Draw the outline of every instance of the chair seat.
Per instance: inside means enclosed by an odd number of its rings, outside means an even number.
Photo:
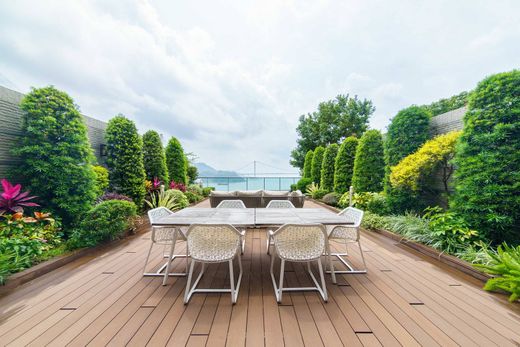
[[[309,240],[309,244],[307,245],[300,240],[300,242],[285,242],[275,241],[277,248],[278,255],[282,258],[287,260],[294,261],[306,261],[316,259],[320,257],[324,249],[320,249],[313,247],[315,244],[314,240]]]

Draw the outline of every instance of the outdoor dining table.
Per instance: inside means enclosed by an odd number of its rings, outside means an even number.
[[[260,208],[247,208],[243,209],[227,208],[186,208],[173,214],[158,219],[152,224],[155,226],[188,226],[192,224],[230,224],[237,227],[248,228],[264,228],[280,226],[284,224],[291,223],[297,224],[308,223],[328,225],[346,225],[353,224],[344,217],[322,208],[278,208],[274,209]]]

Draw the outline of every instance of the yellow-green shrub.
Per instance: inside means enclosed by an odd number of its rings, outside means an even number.
[[[461,133],[460,131],[454,131],[440,136],[428,141],[414,153],[404,158],[395,166],[391,168],[390,182],[393,187],[402,188],[407,188],[413,191],[417,191],[421,188],[420,184],[422,180],[432,174],[441,165],[447,166],[454,153],[457,140]],[[445,177],[445,185],[447,181],[449,177]]]

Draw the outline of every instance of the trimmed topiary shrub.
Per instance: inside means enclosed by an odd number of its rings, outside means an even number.
[[[149,181],[153,181],[154,178],[158,178],[165,185],[169,183],[168,173],[166,165],[166,159],[163,146],[161,140],[159,133],[153,130],[149,130],[142,136],[143,142],[143,161],[146,177]]]
[[[306,154],[304,164],[303,173],[303,177],[301,178],[312,178],[312,163],[314,152],[311,150],[309,150]]]
[[[311,167],[311,177],[314,183],[318,184],[319,186],[321,179],[321,170],[324,152],[325,152],[325,148],[318,146],[319,147],[315,148],[312,160]]]
[[[301,178],[296,184],[296,190],[301,190],[299,191],[304,192],[307,190],[307,186],[311,184],[313,182],[312,178]]]
[[[131,197],[137,206],[143,206],[144,198],[146,192],[145,185],[145,175],[143,162],[142,141],[138,133],[134,122],[121,115],[118,115],[110,120],[106,129],[107,153],[107,158],[106,162],[109,170],[110,186],[112,191]]]
[[[334,143],[327,146],[327,147],[324,153],[322,164],[321,174],[321,178],[320,180],[321,184],[321,188],[329,192],[333,190],[334,186],[334,182],[335,162],[338,151],[338,145]]]
[[[384,187],[388,198],[388,202],[391,208],[394,213],[402,213],[407,210],[417,210],[419,195],[404,187],[394,188],[389,184],[390,168],[398,164],[401,160],[414,152],[429,139],[429,130],[430,114],[427,108],[413,105],[398,112],[389,125],[385,140],[385,158],[386,162]]]
[[[471,228],[477,230],[495,244],[506,241],[512,244],[520,244],[520,94],[520,70],[514,70],[510,72],[493,75],[480,82],[470,98],[467,112],[464,119],[464,129],[457,148],[454,163],[457,168],[455,172],[456,190],[451,205],[454,210],[464,217]]]
[[[68,243],[70,248],[91,247],[96,245],[102,242],[117,239],[134,226],[135,219],[137,216],[137,206],[132,202],[117,200],[108,200],[97,205],[85,214],[79,228],[74,231]]]
[[[106,190],[109,186],[109,175],[108,171],[105,167],[97,165],[96,165],[92,167],[95,174],[96,180],[96,190],[97,196],[100,196],[104,194]]]
[[[344,140],[339,148],[337,156],[335,160],[334,185],[334,191],[340,194],[347,192],[351,186],[353,173],[356,150],[358,143],[358,138],[352,137],[348,137]]]
[[[77,107],[67,94],[51,86],[33,90],[22,99],[20,107],[24,111],[21,137],[19,146],[12,152],[21,159],[16,170],[19,176],[23,178],[32,194],[37,195],[40,201],[45,203],[45,207],[52,209],[54,213],[60,216],[66,226],[75,224],[80,216],[91,208],[96,197],[96,178],[92,165],[94,159],[87,135],[87,128]]]
[[[382,138],[381,133],[377,130],[369,130],[362,136],[357,147],[352,182],[355,192],[380,192],[383,187],[384,172],[385,168],[384,159]]]
[[[182,146],[178,140],[173,136],[169,141],[166,150],[166,162],[168,170],[170,180],[179,183],[186,185],[188,184],[187,175],[187,171],[188,163],[183,150]]]

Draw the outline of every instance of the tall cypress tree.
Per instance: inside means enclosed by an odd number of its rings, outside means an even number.
[[[177,183],[188,184],[187,175],[187,170],[188,162],[186,157],[182,146],[176,137],[172,137],[169,141],[166,148],[166,163],[168,170],[170,180],[171,180]]]
[[[143,135],[143,157],[144,167],[147,179],[150,180],[157,178],[166,185],[169,183],[168,178],[168,174],[166,164],[166,159],[164,150],[160,136],[156,131],[150,130]]]
[[[354,163],[354,169],[352,183],[356,192],[380,192],[383,188],[383,183],[385,167],[383,146],[381,133],[377,130],[369,130],[362,135],[356,150],[356,157]]]
[[[312,177],[312,173],[311,168],[312,170],[312,164],[313,154],[314,154],[312,150],[309,150],[306,154],[304,164],[303,174],[303,178],[310,178]]]
[[[136,205],[140,207],[143,205],[145,193],[145,174],[143,162],[142,140],[138,133],[135,123],[122,115],[118,115],[110,120],[106,129],[107,153],[107,165],[109,170],[110,186],[113,191],[126,195],[132,198]]]
[[[72,99],[65,93],[50,86],[44,88],[34,89],[23,98],[20,106],[24,112],[20,145],[12,152],[21,159],[16,171],[25,181],[32,194],[37,195],[39,202],[47,208],[51,209],[62,218],[66,225],[75,224],[80,216],[90,209],[96,197],[95,176],[92,166],[94,158],[87,135],[87,128],[79,111]]]
[[[319,184],[320,184],[321,178],[321,169],[323,157],[325,150],[326,149],[321,146],[319,146],[315,148],[311,166],[311,177],[314,183]]]
[[[329,192],[333,190],[334,186],[335,161],[338,151],[338,145],[334,143],[328,146],[325,150],[322,163],[321,174],[321,188]]]
[[[352,178],[354,167],[354,163],[357,145],[358,145],[358,138],[352,137],[348,137],[344,140],[339,148],[335,163],[334,184],[334,191],[340,194],[342,194],[348,191],[352,183]]]

